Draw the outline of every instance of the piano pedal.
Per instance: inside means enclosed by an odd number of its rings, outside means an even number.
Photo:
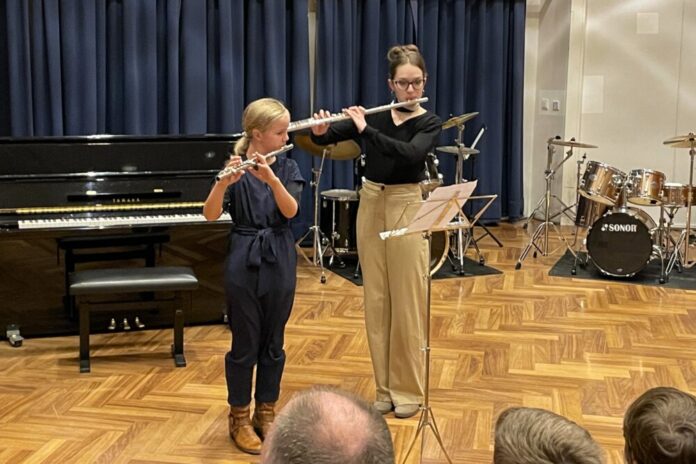
[[[134,320],[134,325],[139,329],[143,329],[145,328],[145,324],[143,324],[140,320],[138,316],[136,316]]]
[[[127,331],[131,330],[131,327],[127,318],[123,318],[122,326],[123,330]]]
[[[115,318],[111,318],[110,321],[109,326],[108,324],[107,328],[109,331],[113,331],[116,330],[117,326]]]

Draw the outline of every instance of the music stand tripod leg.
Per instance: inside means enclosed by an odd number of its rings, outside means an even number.
[[[434,416],[429,403],[430,358],[430,336],[431,296],[432,278],[429,267],[431,259],[432,233],[429,231],[424,233],[424,238],[428,240],[426,266],[424,278],[427,282],[425,300],[426,305],[425,324],[425,345],[423,349],[425,353],[424,399],[424,403],[421,407],[421,415],[417,429],[405,455],[402,463],[405,464],[420,434],[421,436],[421,460],[422,462],[425,434],[426,427],[429,427],[435,436],[442,451],[445,455],[449,464],[453,463],[446,450],[438,429],[433,426],[434,420]]]

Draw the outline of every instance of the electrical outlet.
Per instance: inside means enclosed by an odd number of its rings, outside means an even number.
[[[560,111],[561,105],[560,100],[553,100],[552,103],[552,111],[556,112]]]

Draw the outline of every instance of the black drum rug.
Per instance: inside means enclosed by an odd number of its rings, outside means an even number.
[[[502,274],[502,271],[485,265],[480,265],[478,262],[465,257],[464,260],[464,274],[454,273],[452,266],[449,262],[445,262],[438,270],[433,277],[433,280],[455,278],[460,278],[489,275]],[[345,267],[338,266],[335,259],[332,266],[328,266],[328,257],[325,265],[326,269],[350,281],[358,286],[362,286],[362,275],[358,272],[356,275],[357,256],[352,256],[348,255],[342,257]]]
[[[685,269],[680,274],[675,267],[667,278],[666,284],[659,284],[660,272],[660,261],[655,259],[649,262],[648,265],[636,274],[630,277],[614,277],[603,274],[590,260],[585,267],[577,265],[577,275],[572,275],[571,271],[573,267],[574,261],[573,255],[567,251],[555,264],[549,272],[549,275],[561,277],[572,277],[582,279],[590,279],[610,281],[616,283],[627,283],[645,285],[661,285],[668,288],[676,288],[686,290],[696,290],[696,268]],[[583,261],[586,254],[581,253]]]

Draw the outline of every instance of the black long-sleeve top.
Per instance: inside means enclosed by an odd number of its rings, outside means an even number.
[[[326,134],[319,136],[311,135],[312,139],[316,144],[325,145],[349,139],[363,140],[366,158],[365,178],[371,181],[386,184],[417,183],[425,178],[425,162],[427,154],[434,149],[441,130],[441,119],[430,111],[406,121],[397,126],[392,119],[391,110],[366,115],[367,126],[360,135],[351,119],[340,121],[332,124]]]

